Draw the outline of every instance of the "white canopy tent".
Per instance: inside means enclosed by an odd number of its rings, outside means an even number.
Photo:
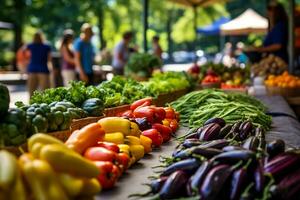
[[[250,33],[254,33],[263,34],[267,32],[268,26],[268,20],[262,16],[260,15],[252,9],[247,9],[246,11],[239,16],[225,24],[221,25],[220,31],[221,30],[221,35],[245,35]]]

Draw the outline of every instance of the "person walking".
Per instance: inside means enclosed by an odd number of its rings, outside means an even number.
[[[84,23],[81,28],[81,33],[80,37],[76,39],[74,43],[74,47],[75,53],[74,52],[75,58],[75,66],[78,73],[79,77],[80,80],[85,82],[89,85],[93,85],[93,69],[92,69],[94,61],[95,54],[95,50],[93,44],[92,46],[91,40],[93,33],[91,25],[87,23]]]
[[[73,40],[74,34],[73,30],[69,29],[68,29],[64,31],[64,33],[61,45],[60,50],[62,57],[62,72],[63,82],[64,86],[68,86],[70,81],[75,80],[76,80],[75,64],[74,53],[72,47]]]
[[[129,58],[130,51],[129,46],[129,44],[133,36],[133,33],[131,32],[125,32],[123,35],[122,40],[115,46],[113,56],[113,60],[112,65],[114,69],[114,74],[119,75],[123,75],[124,73],[124,68]]]
[[[30,59],[27,71],[28,73],[28,77],[27,84],[29,92],[29,95],[32,96],[33,92],[38,89],[39,89],[43,90],[50,87],[50,82],[49,73],[52,68],[52,66],[51,47],[47,44],[44,43],[42,32],[36,32],[34,35],[32,43],[26,46],[26,48],[30,53]]]
[[[162,60],[162,55],[163,51],[159,43],[159,36],[154,36],[152,39],[152,50],[154,55],[155,55]]]

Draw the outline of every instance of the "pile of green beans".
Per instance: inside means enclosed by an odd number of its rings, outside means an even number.
[[[220,90],[210,89],[195,91],[188,94],[171,103],[171,106],[176,109],[176,111],[180,112],[181,121],[183,124],[187,124],[191,128],[202,126],[206,120],[215,117],[219,117],[224,119],[229,124],[237,121],[238,120],[251,120],[255,126],[260,126],[266,130],[270,129],[271,123],[271,117],[265,114],[265,112],[267,109],[260,101],[248,95],[236,93],[226,93]]]

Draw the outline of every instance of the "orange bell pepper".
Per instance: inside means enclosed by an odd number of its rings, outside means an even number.
[[[68,147],[81,154],[88,148],[92,146],[96,146],[98,142],[103,140],[105,135],[105,133],[100,124],[98,123],[93,123],[86,126],[79,130],[73,132],[72,134],[66,142],[66,144]]]
[[[140,142],[142,146],[143,144],[145,153],[148,153],[152,151],[152,140],[150,138],[143,135],[140,135]]]

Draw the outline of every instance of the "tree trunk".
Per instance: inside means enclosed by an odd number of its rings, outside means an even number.
[[[104,27],[104,14],[103,5],[101,5],[99,9],[98,16],[98,24],[99,32],[100,48],[101,50],[105,48],[106,46],[106,40],[105,42],[103,33]]]

